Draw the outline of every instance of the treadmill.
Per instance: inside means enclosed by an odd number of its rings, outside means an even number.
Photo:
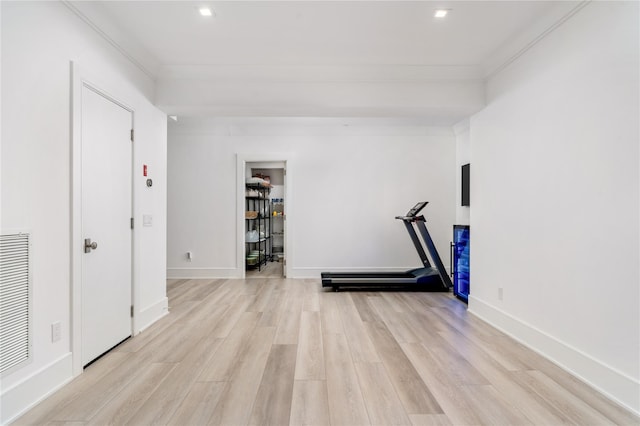
[[[446,271],[428,231],[426,227],[424,216],[418,214],[429,202],[419,202],[404,216],[399,216],[395,219],[402,220],[423,264],[423,267],[401,272],[323,272],[321,275],[323,287],[330,287],[337,292],[341,288],[370,288],[391,287],[418,288],[424,291],[433,291],[448,292],[452,285],[450,278]],[[417,234],[415,228],[419,231],[426,245],[427,250],[435,266],[432,266]]]

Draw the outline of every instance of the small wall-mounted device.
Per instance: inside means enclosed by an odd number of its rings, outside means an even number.
[[[188,261],[192,261],[192,252],[190,251],[189,250],[186,254],[187,259]]]
[[[152,187],[153,184],[152,179],[147,179],[146,182],[147,187]]]

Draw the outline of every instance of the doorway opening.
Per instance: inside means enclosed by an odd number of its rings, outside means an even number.
[[[237,264],[241,278],[283,278],[288,276],[288,266],[291,257],[290,240],[287,223],[290,218],[290,165],[286,156],[245,156],[238,154],[238,224],[237,228],[238,242],[238,260]]]
[[[285,164],[281,162],[270,163],[258,162],[247,162],[245,168],[246,187],[245,196],[246,211],[245,216],[245,264],[246,278],[283,278],[285,274],[286,255],[284,250],[285,232]]]
[[[284,163],[247,163],[245,173],[247,181],[247,190],[245,194],[247,212],[255,212],[259,215],[254,219],[246,219],[245,250],[246,268],[246,278],[284,278],[284,267],[286,260],[284,249],[284,238],[285,200],[284,184],[285,174]],[[252,187],[262,180],[262,191]],[[258,234],[258,242],[251,242],[251,235]],[[256,194],[259,198],[255,199]]]

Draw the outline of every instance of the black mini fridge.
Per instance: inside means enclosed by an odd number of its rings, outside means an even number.
[[[468,303],[468,299],[470,288],[470,256],[469,246],[470,228],[468,225],[453,225],[453,243],[451,244],[452,252],[452,264],[451,273],[453,277],[453,291],[455,296],[466,303]]]

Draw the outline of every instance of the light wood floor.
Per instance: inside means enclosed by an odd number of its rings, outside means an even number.
[[[434,425],[463,424],[540,425],[573,424],[581,425],[640,424],[640,419],[618,407],[570,375],[466,312],[465,306],[448,294],[413,292],[324,292],[316,280],[249,279],[245,280],[185,280],[168,282],[171,314],[89,366],[82,375],[19,419],[16,424],[64,424],[285,425],[390,425],[395,424]]]
[[[283,262],[273,262],[269,261],[259,269],[252,269],[246,271],[246,278],[283,278]]]

